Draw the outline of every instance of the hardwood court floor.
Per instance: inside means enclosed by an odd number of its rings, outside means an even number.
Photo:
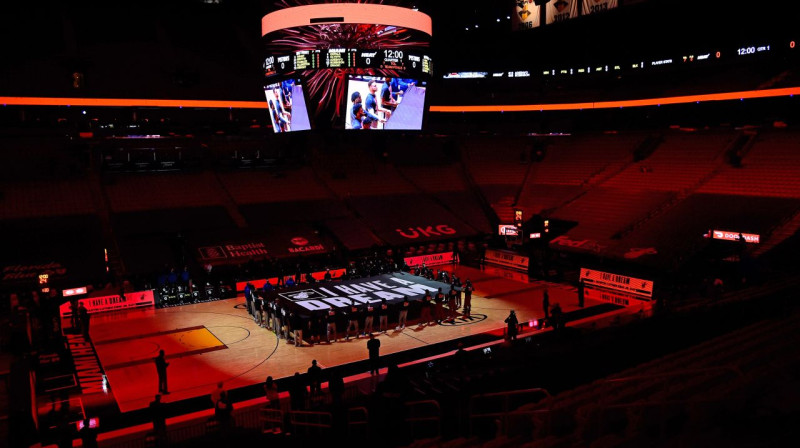
[[[147,407],[157,391],[157,378],[153,359],[162,348],[168,359],[168,385],[171,393],[162,398],[167,403],[209,394],[218,382],[223,381],[226,389],[230,390],[263,382],[268,375],[278,379],[305,372],[315,358],[323,368],[367,360],[366,338],[319,345],[298,347],[276,338],[275,334],[256,325],[244,309],[241,298],[169,308],[125,311],[92,317],[91,337],[115,398],[123,413]],[[411,326],[401,331],[392,329],[386,334],[375,335],[381,340],[381,356],[446,341],[503,329],[510,309],[515,309],[521,323],[543,317],[542,290],[548,287],[551,304],[558,302],[566,313],[577,307],[577,297],[574,287],[538,282],[523,283],[473,268],[456,266],[457,275],[463,280],[469,278],[475,286],[472,315],[480,319],[455,325]],[[594,304],[587,300],[586,307]]]

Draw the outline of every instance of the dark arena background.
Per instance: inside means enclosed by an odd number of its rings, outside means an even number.
[[[791,446],[800,416],[800,311],[796,303],[800,217],[800,35],[794,2],[651,0],[430,0],[426,1],[196,0],[122,2],[33,0],[3,4],[0,74],[0,345],[0,431],[10,447],[301,446],[342,441],[356,446],[489,447]]]

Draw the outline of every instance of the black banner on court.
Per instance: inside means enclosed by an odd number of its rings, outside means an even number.
[[[445,294],[451,289],[449,284],[433,281],[406,273],[398,272],[353,280],[319,283],[271,292],[270,296],[291,307],[296,308],[303,314],[321,310],[326,310],[331,306],[338,309],[350,306],[352,300],[359,305],[370,303],[376,304],[385,299],[389,304],[402,302],[403,298],[407,297],[409,301],[421,300],[428,290],[434,297],[440,287]]]

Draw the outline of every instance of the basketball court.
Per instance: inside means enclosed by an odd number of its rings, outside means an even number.
[[[168,385],[170,393],[162,398],[167,403],[185,400],[209,394],[218,382],[223,382],[226,389],[232,390],[262,383],[268,375],[277,380],[292,376],[296,372],[305,373],[313,359],[324,368],[367,361],[366,337],[297,347],[256,324],[246,311],[243,297],[234,299],[159,309],[134,310],[97,315],[92,318],[91,338],[111,391],[122,413],[143,409],[151,402],[158,389],[154,358],[164,349],[168,363]],[[551,304],[559,303],[566,314],[577,309],[577,293],[574,287],[538,281],[523,282],[524,278],[502,278],[491,272],[457,265],[454,272],[463,280],[470,278],[475,288],[471,320],[460,318],[453,323],[427,326],[414,323],[402,330],[394,329],[390,315],[390,330],[385,334],[375,333],[381,342],[381,356],[432,346],[441,343],[484,334],[492,340],[501,340],[506,325],[504,321],[511,309],[515,310],[520,322],[524,324],[543,318],[542,291],[548,288]],[[586,309],[606,302],[587,300],[585,304]]]

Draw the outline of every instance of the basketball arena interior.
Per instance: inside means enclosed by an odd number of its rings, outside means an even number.
[[[791,2],[637,0],[191,0],[122,2],[33,0],[2,5],[0,78],[0,346],[0,431],[10,447],[106,447],[285,446],[508,447],[787,446],[800,437],[800,310],[794,301],[800,281],[800,61],[798,7]]]

